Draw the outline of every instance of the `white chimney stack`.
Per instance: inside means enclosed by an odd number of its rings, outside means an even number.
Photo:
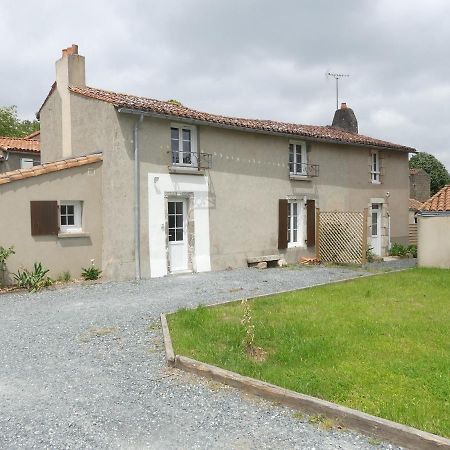
[[[78,45],[72,43],[72,46],[62,50],[62,57],[56,63],[56,78],[57,90],[60,96],[61,100],[62,139],[62,154],[63,158],[69,158],[72,154],[72,141],[71,130],[72,126],[71,115],[71,104],[70,93],[68,87],[71,86],[85,87],[85,60],[84,56],[78,54]]]

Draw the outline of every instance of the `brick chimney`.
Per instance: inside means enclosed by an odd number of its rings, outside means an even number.
[[[57,90],[60,96],[61,102],[62,132],[62,154],[63,158],[69,158],[72,154],[72,125],[71,102],[70,93],[68,89],[69,86],[77,86],[81,87],[85,86],[85,60],[84,56],[78,54],[78,45],[72,43],[72,46],[62,50],[62,56],[56,63],[56,80]]]
[[[341,103],[341,107],[335,112],[332,124],[332,127],[338,128],[347,131],[354,133],[358,133],[358,123],[355,115],[352,109],[348,107],[346,103]]]

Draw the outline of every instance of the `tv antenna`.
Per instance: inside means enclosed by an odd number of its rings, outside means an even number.
[[[327,75],[334,78],[336,82],[336,111],[339,107],[339,80],[342,78],[351,76],[348,74],[335,73],[327,72]]]

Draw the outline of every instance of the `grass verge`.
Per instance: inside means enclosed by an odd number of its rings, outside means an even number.
[[[249,302],[256,346],[264,350],[265,357],[262,361],[250,358],[243,345],[246,330],[242,323],[243,309],[240,301],[211,308],[201,306],[193,310],[181,310],[167,317],[175,352],[289,389],[321,398],[446,437],[450,435],[450,270],[435,269],[412,269],[407,271],[386,274],[261,298]]]

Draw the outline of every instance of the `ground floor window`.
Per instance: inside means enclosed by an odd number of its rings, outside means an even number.
[[[32,168],[34,165],[34,161],[33,159],[25,158],[21,158],[20,163],[20,167],[21,169],[25,169]]]
[[[82,201],[60,201],[60,230],[63,232],[82,232]]]
[[[297,200],[293,200],[288,202],[288,246],[293,247],[300,246],[305,244],[305,229],[304,225],[305,213],[304,202]]]

